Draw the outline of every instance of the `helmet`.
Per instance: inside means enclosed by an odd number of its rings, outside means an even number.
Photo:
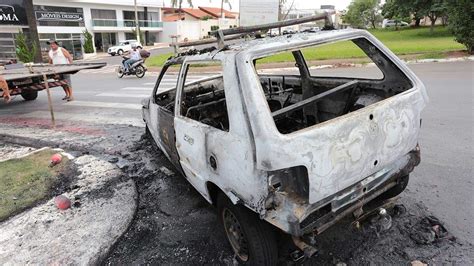
[[[131,48],[137,48],[137,44],[136,43],[132,43],[131,46]]]

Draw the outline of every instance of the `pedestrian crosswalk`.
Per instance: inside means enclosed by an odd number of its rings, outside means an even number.
[[[69,106],[115,109],[134,110],[140,110],[142,106],[141,103],[141,99],[147,98],[151,96],[155,86],[155,82],[142,82],[132,86],[126,86],[118,88],[113,91],[99,92],[94,95],[93,101],[77,100],[63,104]],[[170,89],[176,86],[177,80],[177,75],[175,74],[165,75],[161,81],[159,87],[159,91]],[[186,82],[191,82],[206,78],[214,74],[209,74],[189,75],[186,80]]]
[[[151,82],[153,79],[129,79],[125,82],[113,83],[122,85],[118,87],[114,87],[110,85],[104,86],[96,90],[88,88],[86,92],[81,91],[81,86],[88,86],[88,82],[81,84],[81,82],[76,82],[75,100],[69,102],[56,100],[56,96],[53,102],[54,114],[58,128],[66,129],[65,125],[79,132],[90,132],[77,130],[83,127],[104,129],[104,125],[124,125],[138,127],[145,127],[141,113],[142,107],[141,100],[151,97],[155,87],[155,82]],[[3,120],[4,123],[17,123],[21,122],[25,125],[41,127],[44,124],[49,124],[50,111],[43,106],[39,108],[31,110],[27,109],[23,110],[19,110],[14,119],[10,121],[8,117]],[[164,76],[158,88],[158,92],[170,89],[176,87],[177,81],[177,73]],[[200,73],[197,75],[188,75],[185,82],[191,82],[207,78],[215,74],[209,74]]]

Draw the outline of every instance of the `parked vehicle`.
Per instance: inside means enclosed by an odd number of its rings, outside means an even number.
[[[132,64],[128,71],[129,72],[125,72],[124,65],[125,61],[129,59],[128,57],[123,56],[123,59],[121,65],[116,68],[116,71],[117,77],[121,78],[125,75],[135,75],[139,78],[140,78],[144,77],[145,73],[146,73],[147,69],[144,63],[144,59],[141,59],[136,62]]]
[[[295,30],[291,29],[286,29],[284,30],[283,30],[282,34],[285,35],[291,34],[295,34],[297,32]]]
[[[314,236],[321,233],[341,219],[352,214],[357,220],[366,216],[368,202],[380,208],[386,199],[394,198],[406,188],[410,173],[420,161],[418,138],[421,125],[420,114],[427,101],[425,87],[413,72],[383,44],[365,30],[323,31],[319,34],[298,34],[246,41],[209,52],[205,50],[179,55],[168,60],[163,67],[151,96],[142,102],[146,130],[171,162],[207,201],[217,207],[218,217],[239,262],[254,265],[275,265],[278,257],[277,237],[282,232],[289,234],[295,245],[309,255],[314,253]],[[328,77],[313,75],[304,59],[303,50],[325,44],[352,40],[372,60],[383,75],[376,79],[345,77]],[[297,65],[296,73],[287,72],[274,74],[258,72],[256,67],[258,60],[284,52],[291,52]],[[217,75],[190,81],[193,67],[207,64],[223,69]],[[179,74],[172,73],[179,67]]]
[[[26,64],[6,64],[4,70],[0,69],[0,75],[4,77],[8,84],[11,96],[20,95],[26,101],[34,101],[38,96],[38,92],[49,88],[60,87],[67,84],[68,81],[61,74],[74,74],[81,70],[90,69],[98,69],[104,67],[107,63],[76,63],[64,65],[49,65],[28,63]],[[43,74],[45,74],[49,82],[45,83]],[[3,98],[3,93],[0,89],[0,98]]]
[[[120,42],[119,45],[110,47],[107,52],[112,56],[119,55],[121,55],[131,50],[132,48],[132,44],[136,44],[136,46],[140,49],[142,49],[142,47],[141,43],[136,40],[127,40]]]
[[[391,20],[385,19],[382,23],[382,28],[399,27],[405,27],[409,26],[409,23],[403,21]]]

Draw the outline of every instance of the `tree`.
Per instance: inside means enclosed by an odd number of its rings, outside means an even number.
[[[348,6],[348,10],[344,18],[344,22],[348,23],[355,27],[362,28],[366,27],[366,25],[370,25],[375,29],[377,22],[381,20],[379,0],[355,0]]]
[[[433,33],[435,24],[438,18],[443,16],[446,12],[446,6],[444,1],[442,0],[432,0],[427,2],[431,3],[428,10],[427,15],[429,18],[431,23],[430,28],[430,32]]]
[[[37,52],[37,44],[33,41],[28,41],[27,37],[26,36],[23,32],[19,31],[19,32],[16,36],[15,42],[16,46],[16,54],[19,60],[25,63],[34,62]]]
[[[84,38],[84,42],[83,46],[85,54],[86,53],[94,53],[93,41],[93,37],[91,33],[86,29],[87,30],[83,31]]]
[[[144,38],[144,34],[142,30],[138,27],[134,27],[136,28],[132,28],[132,32],[134,33],[136,39],[145,40]],[[141,38],[138,38],[139,37]]]
[[[31,43],[35,48],[34,60],[30,60],[29,62],[42,62],[41,48],[40,47],[38,33],[37,28],[36,19],[33,7],[33,0],[25,0],[24,2],[26,15],[28,24],[28,29],[24,31],[28,31],[28,36]]]
[[[472,17],[474,10],[474,3],[470,0],[448,0],[446,4],[447,12],[449,18],[448,27],[453,33],[456,39],[456,41],[466,46],[470,54],[474,54],[474,21]]]
[[[388,0],[384,5],[382,9],[382,14],[384,18],[393,19],[395,22],[395,29],[398,30],[398,23],[402,21],[409,21],[410,19],[411,8],[408,4],[408,1],[398,0]]]
[[[229,9],[233,9],[232,8],[231,4],[229,0],[221,0],[221,18],[224,18],[224,12],[223,10],[224,4],[228,4],[229,8]]]

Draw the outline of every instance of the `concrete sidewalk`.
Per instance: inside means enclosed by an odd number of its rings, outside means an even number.
[[[80,174],[74,178],[69,188],[63,195],[67,196],[73,202],[72,207],[66,210],[59,210],[54,203],[54,198],[10,218],[0,224],[0,264],[23,265],[27,264],[50,265],[71,264],[76,265],[97,264],[106,256],[112,246],[127,229],[134,216],[137,203],[137,192],[134,182],[129,178],[115,165],[91,155],[85,155],[72,159]],[[13,145],[13,149],[19,149],[18,154],[23,154],[26,149]]]

